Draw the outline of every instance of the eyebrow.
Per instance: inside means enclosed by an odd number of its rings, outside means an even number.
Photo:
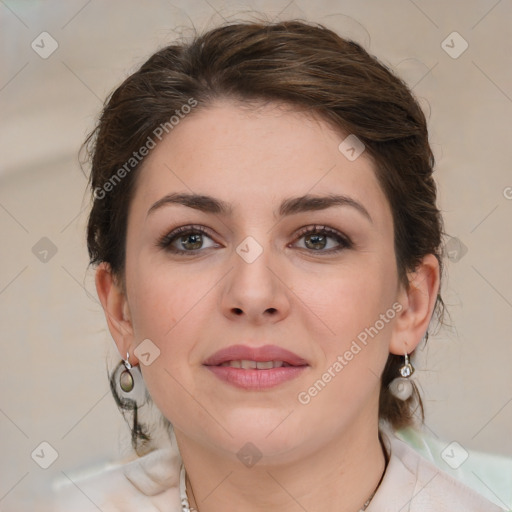
[[[364,216],[369,222],[373,224],[373,220],[365,207],[360,203],[351,197],[343,195],[332,194],[324,196],[318,196],[307,194],[302,196],[290,198],[283,200],[279,208],[278,213],[273,216],[280,218],[291,215],[306,212],[322,210],[332,207],[339,207],[346,206],[354,208]],[[154,203],[147,212],[147,216],[164,206],[176,204],[181,205],[207,213],[232,216],[233,210],[230,204],[216,198],[209,196],[190,193],[173,193],[165,196]]]

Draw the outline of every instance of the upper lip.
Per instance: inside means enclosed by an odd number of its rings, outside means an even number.
[[[268,345],[257,347],[253,347],[239,344],[227,347],[216,352],[202,363],[207,366],[215,366],[223,363],[229,361],[247,360],[259,362],[270,361],[282,361],[294,366],[301,366],[308,365],[307,361],[290,351],[275,345]]]

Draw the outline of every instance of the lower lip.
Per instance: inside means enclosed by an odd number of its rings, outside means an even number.
[[[271,388],[297,377],[308,367],[306,366],[293,366],[259,370],[255,369],[243,369],[226,366],[205,366],[211,371],[220,379],[237,387],[249,390],[257,390]]]

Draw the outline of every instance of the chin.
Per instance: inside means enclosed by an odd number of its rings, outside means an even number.
[[[281,408],[277,410],[257,408],[238,408],[230,414],[223,415],[223,420],[222,424],[229,434],[222,429],[222,438],[212,441],[227,450],[236,454],[241,450],[258,451],[260,456],[269,463],[276,463],[283,462],[283,457],[289,456],[293,458],[293,452],[300,446],[308,442],[308,428],[304,421],[296,423],[299,418],[293,418],[294,413]]]

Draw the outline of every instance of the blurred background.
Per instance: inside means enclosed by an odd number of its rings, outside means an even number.
[[[86,177],[78,162],[78,148],[94,125],[106,96],[156,49],[195,29],[203,31],[227,20],[248,19],[260,12],[276,19],[300,18],[325,24],[342,35],[357,41],[408,82],[428,116],[439,191],[439,202],[446,224],[446,272],[443,293],[454,327],[440,329],[418,353],[415,375],[422,389],[426,411],[426,432],[448,444],[453,441],[468,449],[512,456],[512,373],[509,368],[512,354],[512,273],[510,269],[512,209],[511,135],[512,97],[511,33],[512,3],[507,0],[437,0],[293,1],[149,0],[144,2],[113,0],[26,1],[0,0],[1,67],[0,71],[1,145],[0,174],[0,227],[1,231],[0,300],[1,385],[0,398],[0,511],[37,510],[35,496],[48,490],[54,481],[118,459],[130,452],[128,430],[110,394],[105,366],[120,361],[96,295],[85,242],[87,208]]]

